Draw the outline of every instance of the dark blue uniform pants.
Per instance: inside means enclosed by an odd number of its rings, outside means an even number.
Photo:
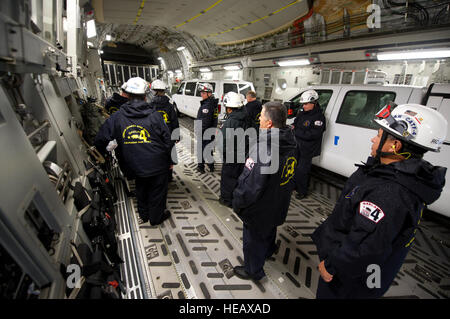
[[[266,233],[262,233],[253,229],[244,223],[243,232],[243,241],[244,263],[245,271],[255,279],[259,279],[265,276],[263,268],[266,258],[270,257],[275,252],[276,248],[275,240],[277,230],[276,226]]]
[[[312,158],[310,157],[300,157],[299,155],[298,160],[298,164],[296,168],[295,175],[296,190],[299,194],[303,195],[307,195],[308,191],[309,177],[309,173],[311,168],[312,162]]]
[[[237,185],[238,179],[244,168],[244,163],[223,163],[221,175],[221,197],[226,203],[231,204],[233,196],[233,192]]]
[[[205,163],[204,151],[207,145],[214,142],[214,139],[210,140],[201,140],[202,152],[201,157],[201,161],[200,158],[199,154],[198,156],[198,163],[197,167],[200,169],[204,169]],[[211,169],[215,168],[214,167],[214,162],[210,162],[212,163],[208,163],[208,167]],[[211,150],[211,159],[213,155],[213,150]]]
[[[136,192],[138,211],[140,218],[144,220],[144,221],[149,220],[152,225],[159,224],[162,216],[166,208],[166,203],[168,188],[168,171],[158,175],[143,178],[137,177],[135,181],[136,187]]]

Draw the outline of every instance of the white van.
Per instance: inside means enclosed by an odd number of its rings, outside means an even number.
[[[433,84],[428,88],[407,86],[385,85],[318,85],[300,89],[296,95],[288,99],[285,103],[288,110],[288,124],[292,124],[298,109],[300,96],[306,89],[315,89],[319,95],[319,103],[325,115],[327,122],[327,128],[324,134],[323,139],[321,156],[313,158],[313,164],[346,177],[350,176],[356,169],[355,164],[366,160],[370,154],[371,144],[370,139],[376,135],[377,128],[373,122],[374,114],[392,100],[397,104],[414,103],[428,106],[442,113],[450,124],[450,84]],[[424,159],[435,165],[449,168],[446,174],[447,183],[438,201],[429,206],[429,209],[446,216],[450,216],[450,155],[450,127],[446,139],[439,153],[429,152],[425,154]]]
[[[214,97],[219,99],[219,104],[218,108],[219,116],[219,121],[221,121],[225,115],[225,111],[222,107],[223,96],[227,93],[231,91],[245,95],[250,90],[254,91],[254,87],[252,82],[236,80],[188,80],[182,82],[176,93],[172,95],[174,106],[177,112],[185,114],[196,119],[200,103],[202,99],[197,89],[199,83],[210,83],[213,87]]]

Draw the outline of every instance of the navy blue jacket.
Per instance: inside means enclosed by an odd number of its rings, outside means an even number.
[[[243,171],[238,180],[238,184],[233,193],[233,209],[247,226],[262,234],[268,233],[275,227],[284,223],[290,203],[291,195],[294,188],[294,180],[295,168],[297,164],[296,151],[296,143],[291,129],[287,127],[277,130],[272,129],[261,131],[260,134],[258,144],[254,145],[251,149]],[[274,161],[276,155],[280,159],[275,167],[276,172],[269,174],[263,174],[263,169],[267,169]],[[278,140],[278,154],[272,154],[271,141],[276,141]],[[260,148],[269,150],[267,152],[259,151]],[[262,156],[259,152],[268,154]]]
[[[311,158],[320,155],[322,142],[322,136],[326,128],[326,121],[318,103],[311,111],[306,112],[302,110],[299,111],[294,121],[294,128],[296,140],[301,157]]]
[[[248,127],[254,127],[255,129],[259,129],[260,121],[259,117],[260,117],[262,109],[262,105],[260,101],[258,100],[253,100],[255,101],[248,102],[244,107],[244,109],[247,115]]]
[[[179,128],[179,123],[177,115],[175,110],[169,99],[166,95],[162,96],[155,95],[152,99],[150,103],[149,103],[151,107],[160,112],[164,119],[171,133],[176,129]]]
[[[229,162],[233,159],[227,157],[226,154],[227,150],[226,146],[227,140],[227,128],[235,130],[241,127],[245,131],[247,127],[247,115],[241,107],[240,109],[235,109],[230,113],[226,115],[225,120],[221,128],[223,139],[223,145],[222,150],[224,161]],[[235,164],[241,158],[240,162],[246,159],[246,148],[248,144],[244,138],[240,139],[238,136],[234,136],[233,146],[234,152],[234,158],[233,158]],[[231,149],[229,152],[231,157]],[[231,141],[228,142],[231,143]]]
[[[171,142],[169,129],[165,123],[161,114],[149,106],[145,101],[134,100],[123,104],[119,111],[115,112],[111,117],[107,119],[96,136],[95,143],[96,148],[103,154],[106,152],[106,147],[111,140],[117,139],[118,146],[115,150],[121,168],[126,177],[130,178],[154,176],[167,171],[171,162],[170,157]]]
[[[212,127],[215,128],[217,127],[218,119],[218,99],[213,98],[213,96],[201,101],[201,105],[198,111],[197,118],[197,120],[201,120],[202,122],[202,133],[207,129]]]
[[[112,96],[106,100],[105,105],[105,109],[111,114],[117,111],[122,105],[128,101],[128,98],[124,97],[119,94],[115,92],[114,92]]]
[[[414,235],[425,205],[429,205],[438,199],[445,183],[446,168],[434,166],[422,159],[411,159],[386,165],[376,164],[374,158],[369,157],[367,164],[358,168],[347,181],[332,213],[325,222],[321,224],[311,236],[318,249],[319,259],[325,261],[325,269],[335,277],[330,283],[340,298],[379,298],[388,290],[402,264],[414,240]],[[367,267],[372,264],[379,265],[381,269],[381,288],[368,289],[366,282],[371,273],[367,271]]]

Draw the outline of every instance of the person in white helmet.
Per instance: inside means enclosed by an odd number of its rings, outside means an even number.
[[[445,138],[447,131],[447,120],[438,112],[425,106],[414,104],[406,104],[395,107],[387,105],[376,116],[375,122],[380,127],[376,136],[371,139],[372,144],[371,153],[366,164],[360,166],[348,179],[331,215],[315,231],[311,237],[318,249],[320,278],[316,298],[379,298],[389,289],[415,239],[415,234],[425,208],[440,197],[445,181],[446,168],[433,165],[423,159],[423,154],[428,151],[438,151]]]
[[[319,96],[315,90],[306,90],[301,96],[299,101],[302,105],[302,107],[297,114],[293,124],[297,143],[298,159],[299,160],[295,174],[296,192],[297,190],[296,198],[300,200],[307,196],[308,192],[309,174],[310,170],[311,170],[312,158],[320,155],[321,151],[322,139],[323,134],[326,128],[326,121],[322,111],[318,102]]]
[[[151,90],[155,91],[154,92],[154,96],[150,102],[150,106],[158,111],[163,117],[168,127],[172,136],[173,131],[179,128],[179,123],[177,115],[175,110],[173,106],[170,102],[169,97],[165,94],[166,87],[165,83],[161,80],[157,79],[151,83]],[[171,147],[172,151],[171,162],[169,173],[169,182],[173,181],[173,165],[177,165],[176,151],[174,148],[176,143],[180,140],[178,136],[177,139],[172,141]]]
[[[247,114],[243,108],[245,96],[234,92],[229,92],[224,96],[223,103],[226,108],[226,116],[221,128],[223,139],[223,147],[222,151],[223,157],[223,163],[221,176],[220,193],[219,203],[232,208],[233,191],[236,187],[238,179],[243,170],[245,158],[245,140],[240,140],[236,137],[233,139],[227,138],[227,134],[234,134],[236,129],[241,128],[245,131],[247,127]],[[239,163],[239,157],[243,158]],[[232,149],[229,149],[230,145]]]
[[[213,93],[213,86],[209,83],[199,83],[197,91],[198,90],[202,98],[200,108],[199,108],[196,120],[201,121],[202,134],[198,137],[197,141],[198,149],[198,156],[197,171],[202,174],[206,173],[205,172],[204,167],[205,163],[208,159],[204,156],[204,151],[207,146],[214,141],[214,136],[210,139],[205,138],[204,135],[205,131],[209,128],[216,128],[218,123],[218,99],[214,98]],[[210,172],[214,172],[214,163],[212,159],[213,151],[211,151],[211,160],[207,163],[209,168]],[[200,150],[200,145],[201,147],[201,153]]]
[[[129,101],[123,104],[120,109],[105,121],[95,139],[95,146],[101,153],[105,154],[109,142],[115,139],[118,145],[115,150],[121,170],[128,179],[135,179],[138,211],[141,224],[150,221],[150,225],[158,225],[171,216],[166,207],[166,203],[168,187],[168,173],[170,162],[171,139],[169,129],[164,120],[162,115],[145,101],[148,84],[145,80],[139,77],[128,79],[125,90],[129,96]]]
[[[112,114],[118,110],[121,106],[122,105],[128,101],[128,94],[125,90],[126,86],[125,82],[121,87],[121,93],[119,94],[115,92],[114,92],[112,96],[106,100],[105,104],[105,108],[109,114]]]

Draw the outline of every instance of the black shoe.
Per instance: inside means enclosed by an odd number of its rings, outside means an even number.
[[[232,204],[225,200],[221,197],[219,199],[219,203],[222,205],[226,206],[230,208],[232,208]]]
[[[171,212],[170,211],[166,209],[163,214],[161,219],[160,224],[164,222],[166,220],[171,216]]]
[[[239,278],[245,280],[251,280],[258,281],[262,278],[256,278],[252,276],[246,272],[244,267],[242,266],[235,266],[234,269],[234,274]]]
[[[213,173],[215,169],[214,166],[209,166],[209,170],[212,174]]]
[[[205,174],[205,172],[204,168],[197,167],[196,170],[197,172],[201,174]]]
[[[305,198],[307,196],[305,194],[301,194],[297,193],[295,196],[295,197],[297,200],[301,200]]]
[[[268,260],[275,260],[275,256],[274,258],[273,255],[278,253],[278,248],[279,247],[275,246],[271,253],[268,254],[265,259]]]
[[[138,219],[138,224],[141,225],[146,223],[150,220],[147,218],[143,218],[139,216],[137,219]]]

